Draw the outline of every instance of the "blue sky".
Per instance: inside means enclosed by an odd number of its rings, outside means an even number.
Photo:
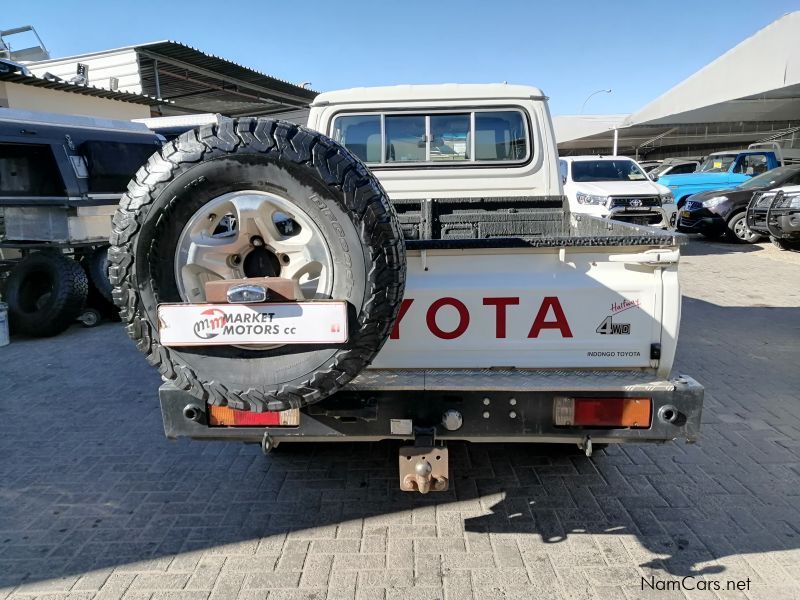
[[[612,88],[613,94],[596,94],[586,106],[586,113],[633,112],[750,35],[787,12],[800,9],[800,0],[727,0],[723,2],[585,0],[564,0],[560,2],[446,1],[280,1],[127,1],[14,0],[0,12],[0,29],[30,24],[36,27],[54,57],[63,56],[164,39],[176,40],[292,82],[309,82],[320,91],[356,86],[406,83],[477,82],[504,82],[537,85],[550,97],[553,114],[577,114],[586,96],[599,88]]]

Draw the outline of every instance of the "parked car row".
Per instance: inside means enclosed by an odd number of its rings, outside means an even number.
[[[630,158],[622,156],[573,156],[560,158],[559,165],[561,179],[571,212],[643,225],[677,229],[682,232],[700,234],[711,239],[723,238],[735,242],[756,243],[767,235],[778,247],[787,248],[800,242],[800,195],[790,186],[800,186],[800,152],[771,143],[752,144],[746,149],[712,153],[706,157],[669,158],[646,167]]]
[[[704,192],[689,196],[679,211],[678,230],[687,233],[699,233],[711,239],[726,237],[733,241],[753,243],[760,241],[768,232],[759,233],[748,226],[746,215],[748,206],[756,193],[773,190],[786,186],[800,185],[800,165],[775,168],[745,181],[738,186]]]

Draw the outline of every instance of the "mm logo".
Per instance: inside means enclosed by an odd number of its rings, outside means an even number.
[[[631,327],[629,323],[614,323],[611,315],[608,315],[601,323],[596,330],[597,333],[605,335],[629,335]]]
[[[221,309],[213,308],[201,312],[201,318],[195,322],[193,329],[194,333],[198,338],[206,340],[214,338],[222,332],[223,327],[227,324],[228,320],[227,316]]]

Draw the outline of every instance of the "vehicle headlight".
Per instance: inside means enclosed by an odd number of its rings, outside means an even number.
[[[576,195],[577,202],[581,204],[601,205],[606,204],[608,199],[606,196],[592,195],[582,193],[578,192]]]
[[[675,201],[674,197],[672,193],[666,193],[668,194],[663,194],[660,196],[662,205],[667,204],[671,204],[675,202]]]
[[[708,209],[713,208],[728,200],[727,196],[718,196],[703,201],[702,203],[703,207]]]

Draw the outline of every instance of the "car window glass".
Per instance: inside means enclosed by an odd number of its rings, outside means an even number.
[[[426,132],[425,117],[420,115],[404,115],[400,116],[385,116],[386,152],[385,158],[386,162],[420,162],[426,160]]]
[[[739,160],[734,170],[735,173],[744,174],[752,176],[761,174],[767,171],[767,160],[765,155],[758,154],[752,155],[746,155]]]
[[[727,155],[714,155],[710,156],[704,161],[699,170],[699,172],[707,173],[722,172],[727,172],[737,155],[733,154]]]
[[[633,161],[627,160],[580,160],[572,163],[572,181],[577,182],[608,181],[642,181],[648,179],[644,173]]]
[[[461,161],[470,159],[469,148],[470,116],[466,114],[455,114],[453,115],[431,115],[430,120],[431,147],[430,156],[431,161]]]
[[[682,164],[680,165],[676,165],[670,172],[670,174],[682,174],[691,173],[695,171],[695,164]]]
[[[475,112],[475,148],[476,160],[492,161],[497,160],[521,160],[527,155],[527,143],[524,124],[521,113],[514,111]]]
[[[353,115],[338,117],[335,121],[331,138],[343,145],[360,159],[365,162],[381,162],[381,115]]]

